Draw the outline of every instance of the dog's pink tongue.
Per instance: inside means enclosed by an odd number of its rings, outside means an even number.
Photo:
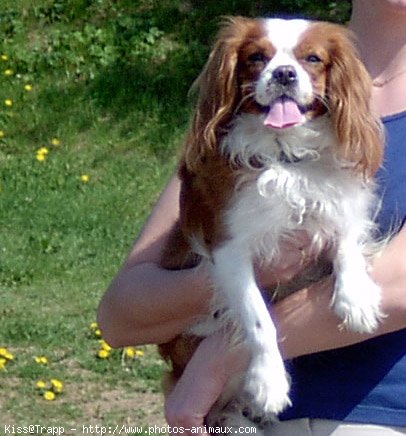
[[[268,127],[277,128],[281,129],[294,126],[302,122],[302,115],[297,104],[293,100],[284,98],[278,98],[272,105],[264,121],[264,125]]]

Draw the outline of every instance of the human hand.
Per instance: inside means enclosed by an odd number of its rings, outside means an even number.
[[[189,429],[201,427],[204,435],[203,426],[205,417],[222,392],[232,376],[244,370],[248,364],[248,352],[241,344],[230,348],[229,341],[223,332],[217,332],[202,341],[189,362],[182,376],[166,400],[165,407],[165,414],[168,424],[172,427]],[[183,434],[188,435],[188,431]]]
[[[317,260],[317,256],[328,247],[315,247],[306,231],[296,231],[290,238],[280,242],[278,257],[270,264],[265,261],[258,261],[255,266],[255,275],[260,288],[263,289],[272,288],[274,285],[287,283]],[[208,288],[213,286],[210,275],[211,269],[211,261],[207,259],[203,259],[195,269],[196,275],[204,278]]]
[[[321,251],[311,244],[311,240],[306,232],[302,231],[296,231],[292,237],[286,240],[281,242],[279,255],[277,259],[270,265],[264,262],[260,263],[256,265],[256,276],[261,288],[271,288],[273,285],[286,283],[293,279],[296,275],[307,268],[315,261],[317,256]]]

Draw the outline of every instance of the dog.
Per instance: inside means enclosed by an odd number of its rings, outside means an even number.
[[[222,26],[207,63],[197,81],[198,99],[190,130],[186,139],[178,171],[181,182],[180,218],[161,260],[161,266],[169,269],[192,268],[203,259],[209,263],[214,289],[213,311],[205,321],[161,347],[161,354],[172,362],[172,374],[166,388],[167,393],[180,376],[202,337],[222,328],[231,335],[230,347],[237,342],[245,344],[250,353],[250,362],[245,374],[232,381],[206,418],[206,425],[236,427],[257,424],[259,429],[289,405],[289,382],[278,346],[276,329],[270,317],[265,300],[274,298],[276,290],[270,290],[264,300],[255,278],[254,265],[258,262],[271,268],[279,259],[282,244],[294,238],[297,231],[306,232],[313,250],[320,253],[329,246],[327,263],[336,280],[331,308],[342,320],[342,326],[357,332],[369,333],[375,330],[383,315],[380,309],[381,291],[370,277],[364,249],[372,239],[373,224],[371,214],[376,204],[373,176],[382,163],[383,137],[379,120],[373,114],[370,107],[371,80],[356,51],[351,33],[338,24],[297,19],[251,19],[243,17],[229,17]]]

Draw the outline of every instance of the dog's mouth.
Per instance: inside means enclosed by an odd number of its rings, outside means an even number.
[[[303,124],[306,120],[305,113],[307,108],[299,104],[293,98],[283,95],[271,102],[269,106],[263,108],[263,110],[266,115],[264,122],[264,126],[275,129],[285,129]]]

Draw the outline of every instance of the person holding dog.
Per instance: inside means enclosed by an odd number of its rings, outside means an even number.
[[[374,81],[373,106],[382,118],[387,134],[387,147],[384,165],[378,175],[378,182],[383,198],[378,223],[383,233],[392,230],[395,223],[397,232],[372,267],[371,274],[383,291],[382,310],[387,316],[374,334],[364,335],[338,329],[339,320],[330,308],[333,280],[329,279],[299,291],[272,307],[272,315],[278,327],[281,349],[291,368],[293,405],[282,414],[280,422],[269,427],[267,435],[364,435],[406,434],[406,261],[406,139],[406,18],[406,0],[353,0],[353,9],[349,26],[356,36],[359,51]],[[178,218],[179,180],[174,176],[160,197],[126,261],[100,303],[98,321],[107,342],[116,347],[150,343],[165,343],[192,325],[198,316],[207,313],[211,286],[207,265],[201,264],[195,268],[177,271],[167,271],[159,267],[159,259],[169,233]],[[218,333],[202,341],[179,384],[175,401],[168,400],[166,415],[170,425],[188,427],[202,425],[205,416],[232,374],[244,368],[248,359],[243,350],[235,350],[233,355],[224,353],[224,338]],[[272,270],[258,270],[258,280],[264,286],[268,286],[283,278],[287,280],[296,274],[306,252],[306,238],[300,234],[295,246],[284,247],[284,261]]]

